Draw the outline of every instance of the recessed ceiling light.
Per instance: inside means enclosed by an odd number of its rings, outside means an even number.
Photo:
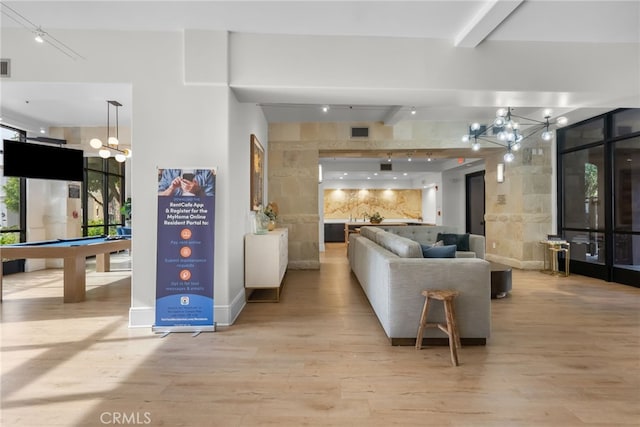
[[[406,176],[409,174],[406,172],[404,172],[403,175]]]

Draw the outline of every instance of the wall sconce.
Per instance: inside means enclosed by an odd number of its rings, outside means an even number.
[[[504,163],[498,163],[497,166],[497,173],[496,178],[498,183],[503,183],[504,181]]]
[[[323,175],[322,164],[319,164],[318,167],[318,174],[319,172],[318,178],[318,182],[321,183],[323,182]]]

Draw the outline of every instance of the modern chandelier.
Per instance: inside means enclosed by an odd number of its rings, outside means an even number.
[[[122,106],[118,101],[108,100],[107,103],[107,143],[105,144],[98,138],[91,139],[89,143],[91,147],[99,150],[98,153],[100,157],[107,159],[113,155],[116,161],[121,163],[126,161],[126,159],[131,157],[132,153],[130,149],[124,148],[123,149],[119,148],[119,138],[118,108]],[[115,117],[116,123],[115,128],[116,136],[110,136],[110,114],[111,106],[115,106]]]
[[[540,132],[540,138],[544,141],[552,141],[554,133],[549,127],[554,126],[561,127],[567,124],[567,120],[564,116],[552,120],[552,110],[548,109],[544,110],[543,116],[543,120],[538,120],[517,115],[513,113],[513,108],[509,107],[497,109],[496,116],[490,125],[481,125],[477,122],[471,124],[469,128],[469,133],[462,137],[462,141],[466,143],[470,142],[473,150],[477,152],[480,148],[480,141],[485,141],[505,147],[507,151],[504,155],[504,161],[509,162],[513,161],[515,157],[514,152],[518,151],[521,147],[522,142],[528,138]]]

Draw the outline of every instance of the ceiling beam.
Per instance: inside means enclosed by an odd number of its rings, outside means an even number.
[[[523,0],[492,0],[487,2],[455,38],[454,43],[454,47],[461,47],[474,48],[484,41],[489,34],[502,24],[511,13],[525,1]]]

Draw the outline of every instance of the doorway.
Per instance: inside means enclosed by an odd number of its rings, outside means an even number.
[[[485,170],[465,175],[466,183],[465,187],[466,195],[466,232],[484,236],[485,234],[485,222],[484,218],[485,212],[485,182],[484,184]]]

